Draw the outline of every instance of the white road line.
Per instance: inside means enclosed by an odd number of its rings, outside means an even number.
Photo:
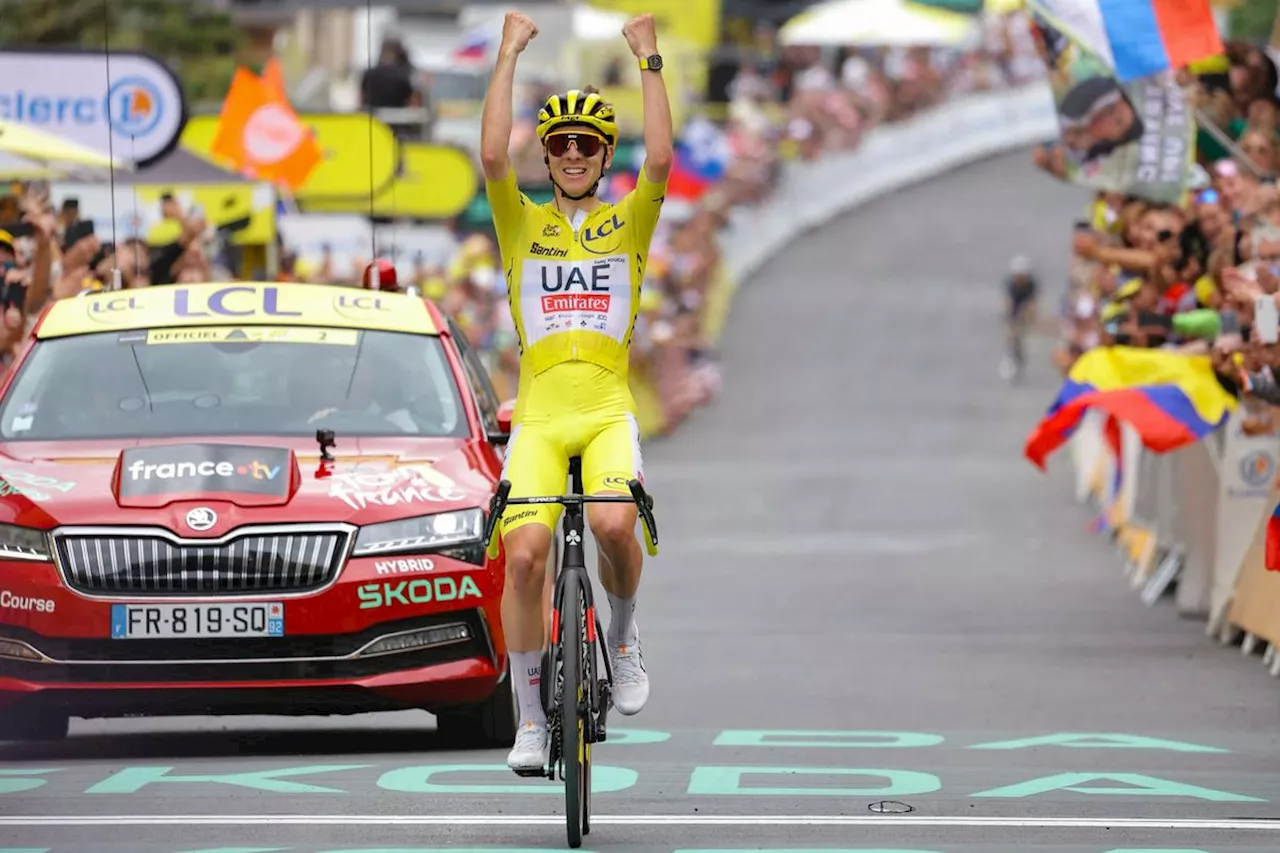
[[[866,826],[977,827],[1019,829],[1053,828],[1103,829],[1280,831],[1280,820],[1236,818],[1232,819],[1061,818],[885,816],[711,815],[592,815],[593,824],[623,826]],[[524,826],[563,825],[563,816],[551,815],[294,815],[0,815],[0,827],[87,826],[97,827],[178,825],[187,826],[341,825],[412,826]]]

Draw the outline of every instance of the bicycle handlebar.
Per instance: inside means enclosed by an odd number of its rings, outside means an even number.
[[[627,481],[631,495],[592,495],[570,494],[555,496],[540,496],[517,498],[508,498],[512,484],[504,479],[499,482],[492,499],[484,534],[484,544],[489,558],[497,558],[497,553],[493,546],[493,535],[507,505],[550,504],[554,503],[569,506],[580,506],[587,503],[633,503],[637,506],[646,534],[646,549],[650,556],[656,556],[658,552],[658,538],[655,518],[652,511],[654,504],[653,497],[647,493],[637,478]]]

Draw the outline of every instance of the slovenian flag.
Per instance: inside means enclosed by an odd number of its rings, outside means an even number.
[[[1079,25],[1085,21],[1098,24],[1107,46],[1100,52],[1110,54],[1117,78],[1123,83],[1173,69],[1181,69],[1192,63],[1223,53],[1224,47],[1215,22],[1209,0],[1043,0],[1042,4],[1057,18]]]
[[[1046,458],[1070,438],[1087,410],[1095,408],[1132,427],[1142,439],[1144,446],[1156,453],[1166,453],[1200,441],[1225,423],[1238,402],[1219,382],[1207,356],[1187,355],[1159,350],[1116,346],[1094,348],[1076,360],[1057,398],[1025,442],[1024,455],[1043,471]]]
[[[732,151],[726,134],[712,123],[702,118],[696,118],[689,121],[674,147],[674,161],[667,189],[668,195],[675,198],[698,199],[713,185],[722,179],[732,158]]]
[[[453,51],[452,58],[456,61],[475,61],[484,59],[487,54],[491,40],[487,32],[481,29],[477,29],[468,33],[461,44]]]

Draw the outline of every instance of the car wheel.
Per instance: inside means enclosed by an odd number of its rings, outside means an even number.
[[[514,742],[518,720],[517,710],[511,678],[509,673],[498,685],[488,700],[478,704],[437,714],[437,729],[442,739],[450,745],[468,748],[487,748],[510,747]]]
[[[38,715],[0,710],[0,741],[53,741],[65,738],[69,730],[69,714],[46,711]]]

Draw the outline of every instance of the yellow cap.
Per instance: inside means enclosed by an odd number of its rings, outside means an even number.
[[[1120,302],[1108,302],[1103,308],[1100,313],[1100,319],[1107,322],[1126,312],[1128,308],[1127,304]]]
[[[1197,300],[1200,305],[1207,305],[1211,297],[1219,291],[1216,283],[1212,277],[1208,275],[1204,275],[1197,280],[1194,286],[1194,290]]]
[[[1136,295],[1141,290],[1144,285],[1144,281],[1139,278],[1134,278],[1119,287],[1113,297],[1117,301],[1130,299]]]

